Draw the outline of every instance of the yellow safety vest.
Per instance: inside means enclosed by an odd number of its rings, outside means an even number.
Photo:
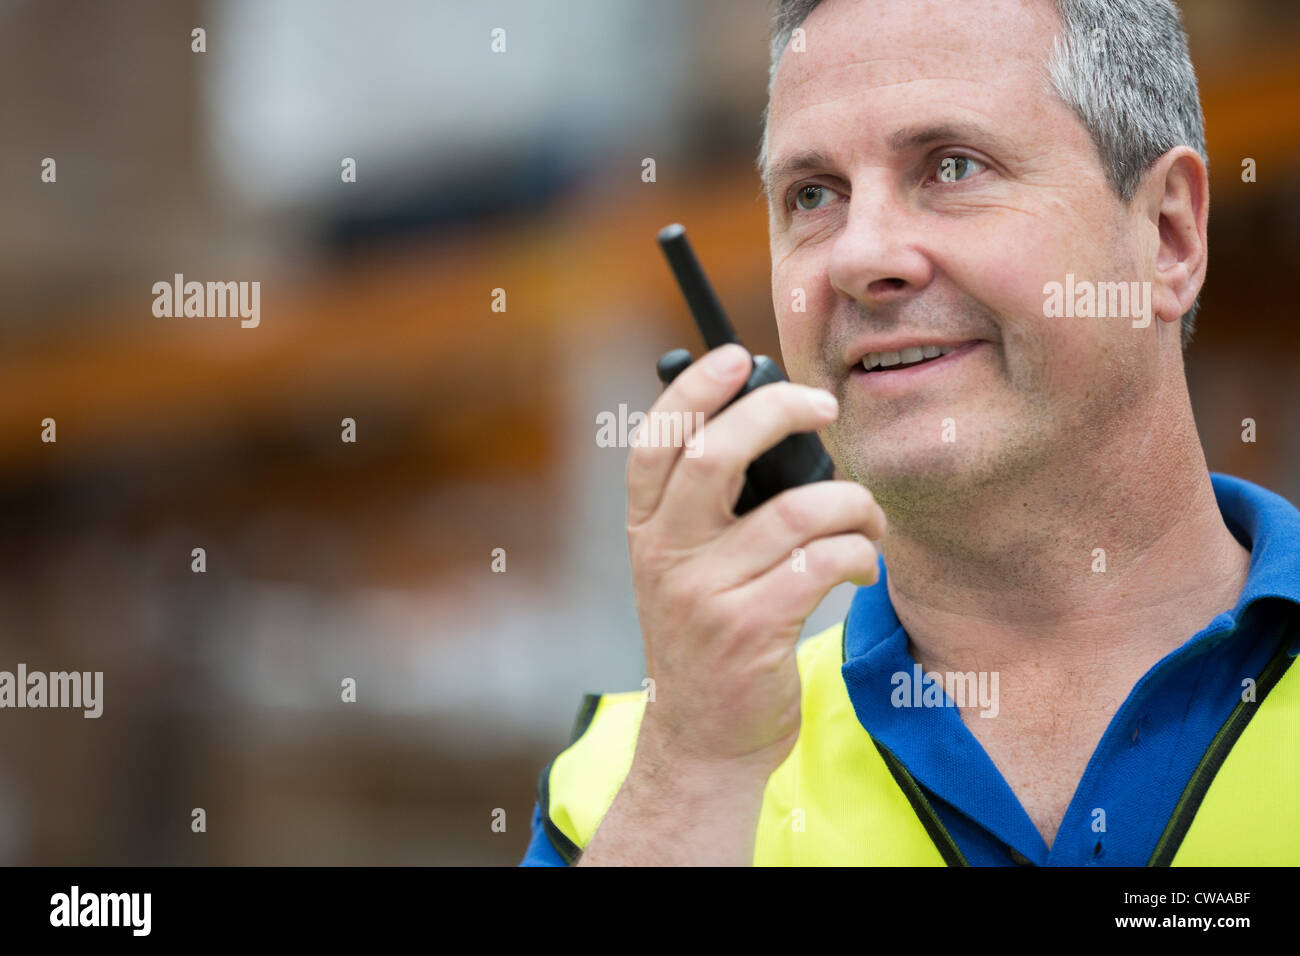
[[[917,784],[892,754],[877,744],[859,723],[843,680],[845,625],[841,623],[807,639],[796,652],[802,685],[802,728],[792,752],[770,777],[764,791],[753,858],[754,865],[865,865],[886,866],[967,865]],[[1180,798],[1148,865],[1300,865],[1300,669],[1282,650],[1257,681],[1256,701],[1239,703],[1211,743]],[[585,696],[570,744],[542,773],[537,787],[544,828],[563,857],[572,864],[597,830],[631,765],[646,698],[641,691]]]

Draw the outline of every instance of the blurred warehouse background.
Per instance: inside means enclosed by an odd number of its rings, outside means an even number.
[[[659,226],[683,220],[750,347],[778,356],[769,289],[766,215],[752,167],[767,82],[767,6],[754,0],[621,0],[97,2],[16,0],[0,5],[0,174],[5,201],[0,243],[0,669],[104,671],[104,717],[85,721],[79,711],[0,711],[0,863],[515,864],[524,852],[537,772],[564,744],[583,691],[638,688],[644,668],[623,531],[625,450],[595,444],[599,412],[647,408],[659,392],[652,364],[666,348],[698,342],[652,239]],[[1300,9],[1286,0],[1184,1],[1206,114],[1212,172],[1211,269],[1188,369],[1210,467],[1244,476],[1300,502],[1300,330],[1289,276],[1300,261],[1299,109]],[[193,280],[261,281],[261,322],[154,317],[152,285],[180,273]],[[832,623],[848,603],[841,587],[808,626]],[[1258,421],[1257,443],[1240,442],[1242,418]],[[1240,181],[1244,157],[1257,160],[1258,182]],[[44,418],[57,421],[57,444],[40,441]],[[41,182],[43,158],[56,159],[57,182]],[[192,833],[191,810],[202,807],[208,832]],[[356,421],[356,443],[340,441],[343,418]],[[491,572],[495,548],[506,549],[507,573]],[[205,29],[206,53],[191,52],[193,28]],[[356,679],[356,704],[340,700],[346,677]],[[506,52],[492,53],[492,29],[505,29]],[[645,157],[656,160],[656,182],[641,181]],[[206,550],[206,573],[190,570],[197,547]],[[343,160],[355,160],[356,183],[342,182]]]

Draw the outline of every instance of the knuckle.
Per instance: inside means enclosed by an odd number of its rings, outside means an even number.
[[[723,639],[729,634],[744,633],[737,629],[743,627],[745,618],[743,610],[730,607],[729,604],[697,583],[693,583],[684,589],[684,595],[680,598],[683,607],[691,608],[689,616],[694,630],[703,633],[705,639],[712,641]]]
[[[648,453],[646,448],[640,445],[634,444],[629,450],[626,465],[626,473],[629,481],[634,481],[646,473],[649,469]]]
[[[716,631],[722,639],[729,642],[728,650],[737,655],[751,655],[756,644],[755,637],[765,629],[772,626],[772,616],[764,609],[755,609],[748,605],[733,609],[718,624]]]
[[[629,546],[629,562],[631,566],[634,578],[641,579],[654,564],[653,553],[646,545],[644,539],[633,530],[629,530],[628,538]]]
[[[774,382],[758,388],[735,404],[739,410],[743,405],[744,412],[759,420],[770,420],[774,417],[786,418],[794,411],[803,387],[789,382]]]
[[[629,555],[633,563],[637,562],[645,550],[648,534],[644,524],[637,524],[629,520],[626,524],[626,531],[629,549]]]
[[[635,574],[654,582],[658,586],[668,580],[671,570],[679,560],[676,554],[665,540],[663,535],[651,521],[639,526],[628,525],[629,560]]]
[[[851,575],[856,576],[866,568],[874,567],[876,556],[875,548],[865,536],[858,534],[844,534],[822,541],[823,549],[819,555],[818,563],[826,576],[832,576],[842,580]]]
[[[730,391],[734,392],[740,388],[740,382],[729,385],[714,378],[705,370],[706,362],[702,360],[693,362],[677,376],[660,397],[659,401],[676,408],[692,408],[715,405],[722,395]]]
[[[775,516],[788,531],[801,535],[807,532],[810,528],[811,519],[807,510],[803,504],[800,496],[788,493],[784,493],[773,499],[772,503]]]
[[[788,417],[805,417],[810,410],[808,395],[809,389],[805,386],[789,382],[775,383],[776,393],[776,399]]]
[[[701,594],[698,586],[689,580],[669,580],[663,582],[662,596],[665,604],[681,610],[689,609],[690,618],[702,617],[703,614],[695,610]]]
[[[712,481],[731,470],[732,457],[721,443],[714,442],[708,452],[691,457],[683,457],[678,467],[684,469],[690,478],[697,481]]]

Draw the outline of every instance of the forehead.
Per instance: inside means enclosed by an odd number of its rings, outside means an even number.
[[[773,84],[769,113],[769,155],[774,159],[793,148],[834,148],[837,133],[863,138],[878,133],[881,143],[897,128],[931,120],[959,118],[964,110],[1002,126],[1040,121],[1054,111],[1045,66],[1059,22],[1053,0],[980,0],[966,4],[931,0],[825,0],[804,21],[806,51],[787,49],[782,55]]]

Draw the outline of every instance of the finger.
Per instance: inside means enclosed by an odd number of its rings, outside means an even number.
[[[697,411],[707,418],[721,408],[736,394],[752,370],[752,359],[742,346],[729,344],[713,350],[685,369],[657,399],[647,416],[647,423],[638,428],[638,440],[629,453],[627,469],[628,501],[628,525],[640,524],[656,511],[673,468],[682,456],[683,448],[655,441],[654,427],[661,421],[671,422],[676,415],[681,426],[680,434],[689,436],[693,442],[697,436]]]
[[[849,533],[815,539],[806,545],[802,561],[787,558],[739,590],[746,599],[763,601],[777,620],[806,620],[835,585],[849,581],[868,587],[879,580],[879,551],[863,534]]]
[[[732,525],[717,541],[717,553],[726,554],[737,583],[744,582],[765,572],[779,561],[792,561],[794,549],[803,549],[806,555],[808,544],[818,539],[841,534],[858,533],[873,541],[883,536],[887,518],[869,490],[853,481],[820,481],[783,491]]]
[[[712,418],[695,438],[695,447],[682,457],[670,475],[662,497],[662,508],[667,517],[666,527],[684,540],[701,540],[716,535],[718,529],[736,522],[732,510],[743,484],[745,471],[753,460],[792,433],[813,431],[833,421],[839,409],[834,397],[822,390],[787,382],[779,382],[759,387]]]

